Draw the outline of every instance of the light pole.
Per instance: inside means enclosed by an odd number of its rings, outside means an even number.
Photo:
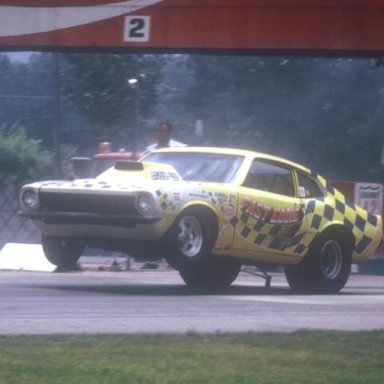
[[[135,159],[136,154],[138,147],[138,137],[140,121],[140,117],[141,95],[141,81],[146,75],[141,74],[135,78],[128,79],[128,84],[135,90],[134,111],[135,117],[134,128],[132,138],[132,154]]]
[[[53,113],[54,119],[52,136],[53,136],[54,161],[55,167],[55,178],[61,178],[62,174],[61,161],[61,150],[60,146],[61,142],[61,132],[62,120],[61,111],[60,88],[60,77],[59,60],[58,53],[54,52],[52,55],[53,63],[52,80],[53,78]]]

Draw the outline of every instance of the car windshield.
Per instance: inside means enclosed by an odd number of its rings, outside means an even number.
[[[173,166],[184,180],[189,181],[224,183],[229,183],[234,181],[238,170],[244,161],[244,156],[220,154],[184,152],[171,152],[167,153],[152,153],[146,156],[142,161],[164,163]]]

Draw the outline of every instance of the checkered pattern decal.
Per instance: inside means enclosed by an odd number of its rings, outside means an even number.
[[[276,250],[282,250],[300,255],[304,253],[307,249],[311,239],[311,237],[300,231],[302,221],[290,224],[274,224],[254,217],[243,209],[240,217],[233,216],[230,223],[242,237],[248,241],[253,243],[258,246]]]
[[[249,242],[252,242],[258,246],[270,249],[280,250],[291,254],[304,255],[307,251],[310,244],[317,232],[321,232],[324,227],[331,222],[345,223],[343,224],[351,229],[356,239],[354,252],[358,255],[365,251],[374,239],[369,234],[374,234],[378,223],[377,217],[370,214],[365,210],[345,199],[344,195],[332,187],[325,179],[318,175],[312,174],[326,190],[328,194],[327,198],[307,199],[304,214],[304,221],[291,224],[272,224],[268,218],[262,220],[254,217],[248,213],[243,209],[241,209],[239,215],[231,218],[230,223],[241,236]]]
[[[371,214],[362,208],[349,201],[337,190],[320,175],[312,173],[312,176],[315,177],[326,190],[334,199],[328,199],[331,203],[326,204],[319,199],[311,201],[306,208],[311,228],[319,229],[329,222],[335,220],[339,222],[343,222],[347,227],[351,229],[355,237],[355,254],[361,254],[374,240],[369,234],[374,234],[378,223],[377,217]]]

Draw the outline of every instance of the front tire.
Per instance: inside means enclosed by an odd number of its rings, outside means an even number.
[[[44,253],[48,261],[53,264],[57,266],[59,270],[73,270],[77,269],[77,262],[81,256],[83,252],[85,247],[84,243],[80,240],[72,238],[60,237],[52,237],[42,236],[42,245]]]
[[[285,275],[289,285],[294,291],[299,293],[316,294],[336,294],[344,287],[350,275],[352,259],[352,248],[346,241],[342,241],[336,234],[329,233],[318,236],[310,247],[309,252],[298,265],[287,265],[284,267]]]

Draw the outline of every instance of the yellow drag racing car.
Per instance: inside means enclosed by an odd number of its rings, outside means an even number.
[[[142,260],[154,260],[165,258],[178,272],[189,287],[227,287],[236,279],[242,264],[282,264],[290,287],[300,293],[336,293],[344,287],[350,274],[351,262],[363,262],[378,248],[382,240],[382,218],[371,214],[349,201],[321,176],[300,165],[277,157],[250,151],[233,149],[185,147],[161,149],[146,155],[138,162],[118,161],[116,165],[93,179],[81,179],[70,181],[42,181],[23,186],[20,193],[22,215],[31,218],[42,231],[42,244],[47,260],[60,267],[67,267],[77,262],[86,246],[122,251]]]

